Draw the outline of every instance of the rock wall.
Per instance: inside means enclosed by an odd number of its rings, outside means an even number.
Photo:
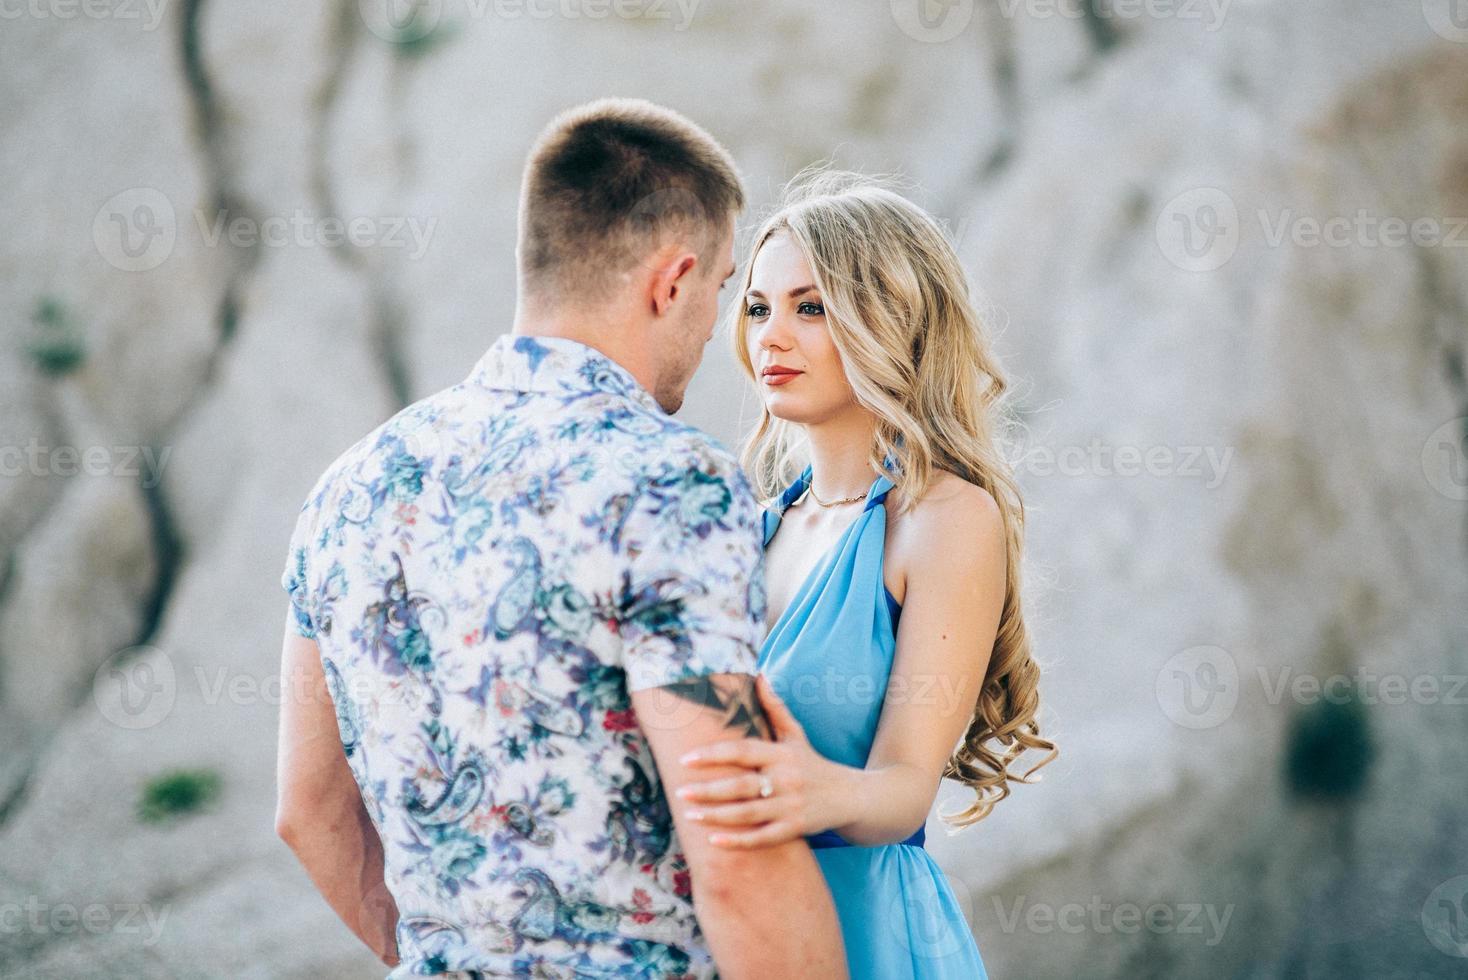
[[[1298,218],[1468,215],[1468,46],[1430,1],[1314,7],[1260,0],[1172,16],[1061,17],[1042,4],[957,3],[935,21],[908,5],[716,3],[648,5],[640,19],[513,15],[486,3],[429,3],[396,23],[375,3],[103,4],[71,19],[29,12],[0,30],[0,66],[15,98],[0,101],[1,203],[13,230],[0,245],[0,304],[18,339],[0,351],[0,443],[9,455],[0,503],[0,906],[28,911],[0,936],[0,973],[19,976],[358,976],[378,969],[319,899],[272,830],[281,564],[292,518],[310,483],[335,454],[398,407],[457,380],[513,315],[513,220],[521,159],[533,135],[556,110],[605,93],[648,96],[690,113],[729,145],[744,169],[758,212],[793,171],[817,158],[911,177],[914,195],[948,223],[991,308],[995,340],[1018,380],[1027,432],[1018,458],[1031,510],[1031,617],[1046,677],[1044,723],[1064,754],[974,831],[929,840],[969,910],[993,976],[1451,973],[1454,961],[1424,936],[1423,909],[1463,862],[1463,711],[1445,702],[1372,707],[1363,725],[1373,749],[1360,784],[1315,783],[1285,763],[1310,746],[1304,699],[1268,697],[1281,670],[1321,677],[1358,668],[1440,680],[1465,673],[1461,638],[1446,611],[1464,606],[1462,494],[1428,449],[1441,428],[1468,415],[1463,357],[1468,281],[1462,251],[1445,245],[1311,244]],[[752,408],[722,337],[711,345],[682,414],[733,445]],[[1217,941],[1182,928],[1119,929],[1114,912],[1087,914],[1079,931],[1044,926],[1047,911],[1125,902],[1231,911]],[[176,767],[221,773],[221,796],[198,814],[156,825],[136,816],[144,785]],[[1120,472],[1119,446],[1168,457],[1137,477]],[[1186,684],[1222,676],[1221,698],[1199,714]],[[1305,769],[1327,769],[1347,723]],[[96,928],[67,925],[65,909],[93,910]]]

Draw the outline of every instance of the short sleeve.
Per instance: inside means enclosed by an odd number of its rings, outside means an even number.
[[[315,510],[312,501],[308,500],[299,513],[289,545],[287,559],[280,583],[289,596],[291,614],[290,621],[298,635],[308,638],[316,637],[316,628],[310,612],[307,558],[314,525],[313,517]]]
[[[628,691],[664,686],[685,679],[719,673],[754,673],[763,630],[765,599],[762,516],[747,480],[732,456],[712,445],[702,445],[665,463],[634,502],[621,531],[623,571],[617,612]]]

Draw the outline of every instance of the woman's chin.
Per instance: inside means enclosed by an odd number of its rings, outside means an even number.
[[[809,413],[801,411],[801,406],[792,399],[786,398],[777,392],[766,395],[764,402],[765,410],[774,418],[794,424],[805,424]]]

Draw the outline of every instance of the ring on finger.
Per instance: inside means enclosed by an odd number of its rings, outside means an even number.
[[[771,779],[767,774],[761,772],[759,775],[759,795],[761,799],[766,799],[773,795],[774,789]]]

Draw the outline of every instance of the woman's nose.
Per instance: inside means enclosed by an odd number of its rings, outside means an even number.
[[[790,347],[790,339],[788,334],[779,324],[777,317],[772,316],[762,328],[759,338],[759,344],[762,349],[776,348],[788,351]]]

